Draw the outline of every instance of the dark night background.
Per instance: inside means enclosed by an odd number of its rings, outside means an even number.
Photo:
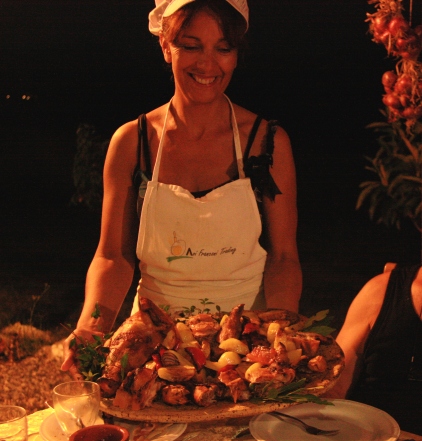
[[[152,0],[0,0],[0,289],[14,296],[40,293],[45,282],[51,285],[45,304],[44,326],[66,319],[78,309],[83,298],[84,277],[98,240],[99,216],[82,207],[70,206],[69,201],[73,193],[72,168],[76,147],[76,129],[80,123],[92,123],[103,137],[109,137],[119,125],[167,101],[172,95],[172,86],[156,40],[147,30],[147,15],[154,5]],[[383,118],[380,113],[382,90],[380,79],[383,72],[394,67],[394,60],[388,58],[385,49],[372,42],[365,23],[366,13],[374,11],[364,0],[249,0],[250,14],[249,51],[227,92],[233,101],[267,118],[278,119],[291,137],[297,167],[299,220],[298,241],[304,274],[303,313],[330,308],[340,321],[352,298],[367,280],[381,271],[386,261],[413,262],[420,260],[420,238],[414,227],[404,223],[400,232],[369,221],[367,210],[354,210],[361,181],[374,178],[365,170],[365,155],[372,157],[377,149],[375,135],[364,127],[369,123]],[[30,95],[31,100],[22,100],[22,95]]]

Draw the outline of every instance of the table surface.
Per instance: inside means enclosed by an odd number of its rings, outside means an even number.
[[[196,423],[189,424],[185,432],[179,439],[181,441],[226,441],[231,440],[234,435],[242,428],[247,428],[248,424],[248,419],[234,419],[214,422]],[[44,441],[39,434],[39,429],[43,420],[54,412],[52,409],[46,409],[34,413],[28,416],[28,441]],[[402,430],[398,441],[422,441],[422,436],[403,431]],[[253,439],[250,434],[237,439],[240,441],[248,441]]]

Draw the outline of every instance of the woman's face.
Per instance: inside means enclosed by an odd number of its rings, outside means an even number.
[[[162,36],[160,40],[166,62],[171,63],[176,87],[176,95],[180,94],[186,99],[194,102],[207,103],[221,97],[230,82],[233,72],[237,64],[237,50],[228,44],[215,18],[204,11],[200,11],[193,19],[188,27],[180,32],[176,42],[172,43],[167,42]]]

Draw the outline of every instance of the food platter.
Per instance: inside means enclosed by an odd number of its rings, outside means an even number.
[[[297,387],[305,390],[305,394],[322,395],[333,387],[344,368],[344,353],[333,338],[321,335],[321,324],[329,310],[322,311],[309,319],[296,313],[285,310],[245,311],[242,304],[234,307],[230,313],[218,318],[203,313],[190,315],[184,322],[165,313],[147,298],[140,298],[140,311],[126,320],[110,339],[108,360],[102,376],[98,381],[102,390],[101,410],[106,414],[131,421],[141,421],[157,423],[189,423],[249,417],[262,413],[297,405],[298,400],[270,400],[265,397],[276,396],[281,387],[294,381],[299,382]],[[224,386],[225,392],[218,394],[214,392],[216,383]],[[126,377],[122,379],[121,370],[126,368]],[[120,362],[125,356],[125,368]],[[319,326],[304,325],[317,322]],[[190,382],[196,371],[198,376]],[[299,332],[303,329],[312,331]]]
[[[263,412],[268,412],[274,410],[279,410],[291,406],[291,404],[274,402],[261,404],[256,404],[248,402],[238,403],[220,401],[208,407],[204,408],[192,405],[172,406],[157,402],[150,407],[137,411],[126,409],[122,409],[112,406],[111,400],[103,400],[99,409],[106,413],[114,416],[132,421],[145,421],[163,423],[188,423],[221,420],[232,418],[251,417]]]
[[[172,406],[158,402],[154,402],[151,407],[147,407],[141,410],[122,409],[118,407],[113,406],[112,399],[103,399],[100,405],[100,409],[107,414],[117,417],[133,421],[146,421],[162,423],[191,423],[195,422],[219,420],[234,418],[251,417],[262,413],[289,407],[296,404],[267,401],[262,403],[242,402],[235,403],[227,401],[220,401],[208,407],[204,408],[194,405]],[[325,372],[313,375],[312,380],[306,384],[306,388],[317,388],[310,391],[315,395],[321,395],[333,387],[344,368],[344,355],[341,349],[334,340],[330,345],[322,345],[319,352],[326,357],[328,366]]]

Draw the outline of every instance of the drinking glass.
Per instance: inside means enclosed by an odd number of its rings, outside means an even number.
[[[99,413],[100,397],[100,389],[98,383],[87,381],[71,381],[57,385],[53,390],[53,406],[55,411],[55,415],[60,426],[66,436],[68,437],[81,428],[94,425]]]
[[[0,441],[27,441],[27,418],[26,411],[23,407],[8,405],[0,405]]]

